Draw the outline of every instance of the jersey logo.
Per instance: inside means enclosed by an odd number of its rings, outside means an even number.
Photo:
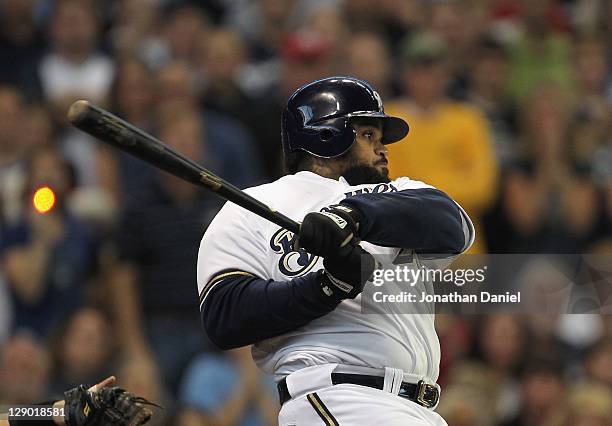
[[[279,269],[282,274],[286,276],[293,277],[303,275],[310,271],[318,261],[319,257],[306,252],[305,249],[293,250],[292,243],[294,235],[292,232],[281,228],[273,235],[270,241],[270,246],[274,252],[281,255],[278,264]]]
[[[380,193],[392,192],[396,192],[399,190],[395,186],[389,183],[383,183],[375,185],[374,187],[368,187],[359,189],[351,192],[345,193],[345,197],[351,197],[357,195],[363,194]]]

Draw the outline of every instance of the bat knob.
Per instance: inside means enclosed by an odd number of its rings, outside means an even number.
[[[76,124],[83,120],[86,116],[90,106],[89,102],[85,100],[76,100],[70,107],[67,114],[67,118],[71,123]]]

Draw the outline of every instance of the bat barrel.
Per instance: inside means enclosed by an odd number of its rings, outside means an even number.
[[[79,100],[72,104],[68,112],[68,119],[74,126],[104,142],[113,146],[180,178],[213,191],[219,196],[240,206],[294,233],[299,233],[299,224],[291,219],[271,209],[263,203],[247,194],[196,163],[173,150],[159,140],[111,113],[84,100]]]
[[[193,183],[201,185],[200,177],[202,168],[187,158],[179,154],[166,146],[159,140],[111,113],[84,100],[78,100],[69,108],[68,119],[74,126],[104,142],[147,162],[167,172]]]

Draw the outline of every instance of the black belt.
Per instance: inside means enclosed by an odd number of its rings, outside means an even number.
[[[435,407],[439,399],[439,392],[436,386],[428,384],[421,380],[417,383],[402,382],[398,396],[405,398],[427,408]],[[352,384],[370,387],[376,389],[383,390],[384,384],[384,377],[367,375],[339,373],[331,373],[332,385],[343,384]],[[287,387],[286,378],[283,378],[277,385],[280,403],[282,405],[286,402],[292,399]]]

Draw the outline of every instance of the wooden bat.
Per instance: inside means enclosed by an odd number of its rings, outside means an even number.
[[[275,211],[266,205],[198,164],[178,153],[154,137],[107,111],[84,100],[78,100],[71,105],[68,112],[68,119],[74,126],[104,142],[113,146],[180,178],[197,185],[202,186],[224,199],[232,202],[296,234],[299,232],[300,224],[280,213]]]

